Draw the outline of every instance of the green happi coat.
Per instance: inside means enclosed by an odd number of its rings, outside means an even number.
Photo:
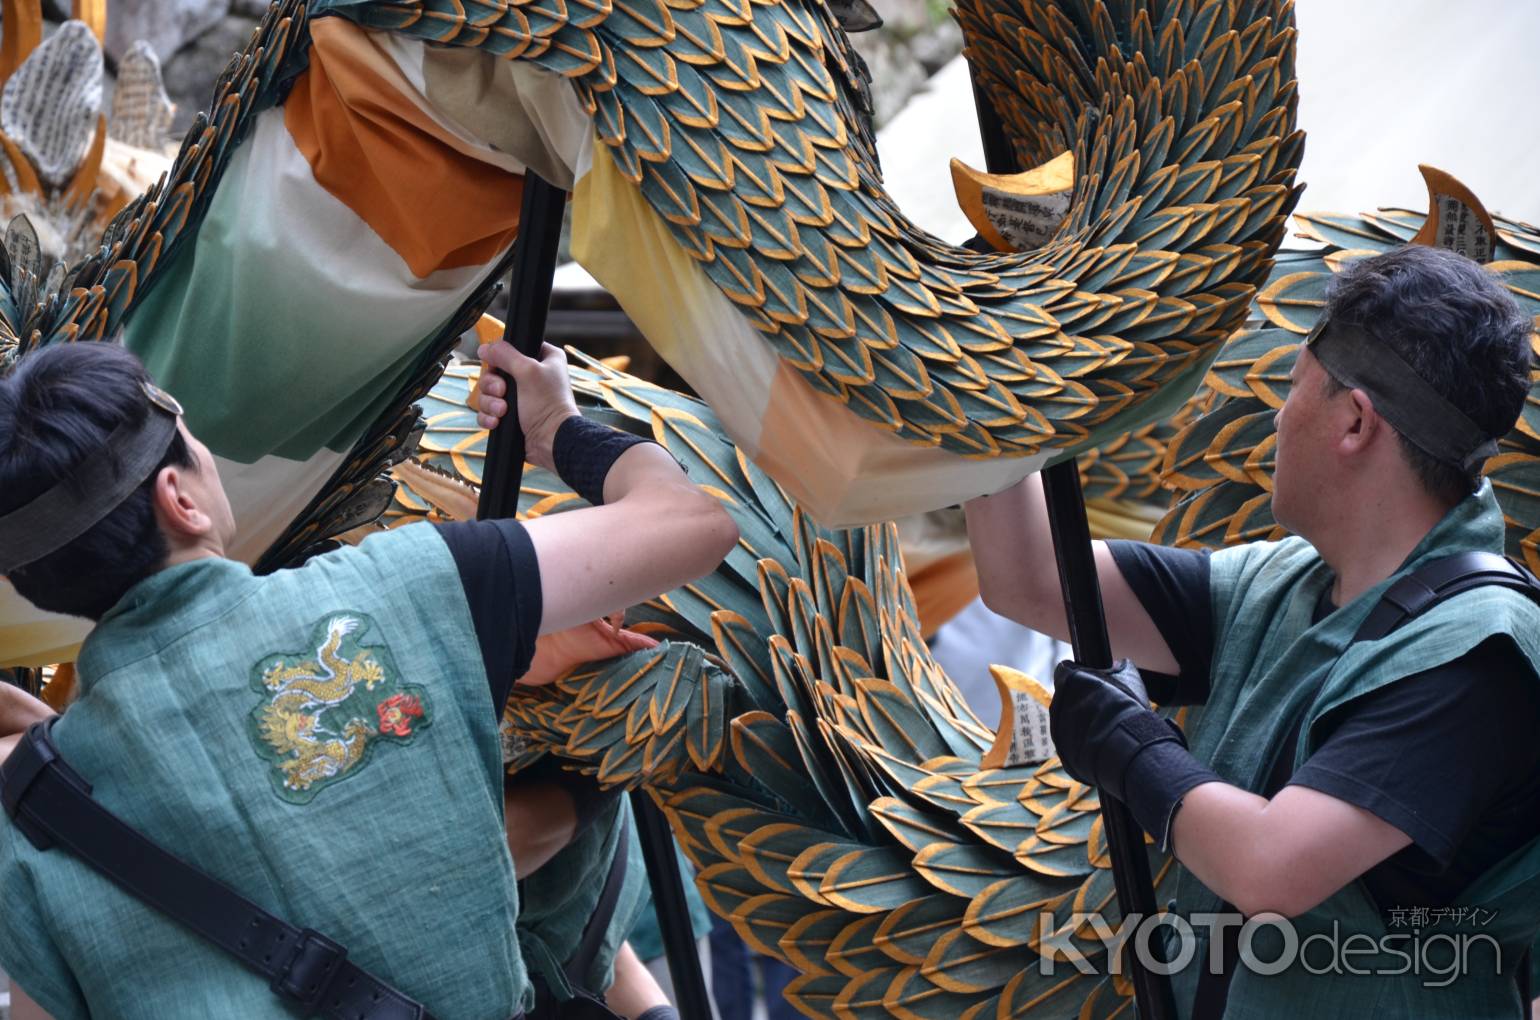
[[[1325,739],[1332,710],[1405,677],[1453,661],[1492,635],[1510,635],[1540,677],[1540,610],[1520,594],[1490,586],[1466,593],[1416,618],[1380,640],[1349,643],[1360,624],[1394,580],[1427,561],[1467,550],[1503,551],[1503,519],[1488,482],[1460,503],[1426,536],[1394,575],[1312,626],[1312,613],[1334,575],[1309,544],[1297,538],[1225,549],[1212,556],[1210,597],[1216,632],[1212,692],[1207,704],[1190,709],[1185,726],[1192,751],[1229,783],[1258,792],[1267,780],[1275,750],[1292,755],[1296,769]],[[1473,908],[1458,926],[1448,919],[1422,931],[1423,936],[1445,935],[1418,949],[1407,939],[1380,940],[1411,933],[1411,928],[1389,927],[1361,882],[1357,880],[1293,922],[1301,943],[1313,933],[1333,934],[1339,946],[1360,932],[1345,960],[1359,970],[1380,974],[1319,973],[1329,960],[1323,939],[1289,968],[1271,975],[1241,967],[1232,981],[1225,1018],[1300,1017],[1512,1018],[1521,1014],[1513,970],[1540,927],[1540,845],[1531,843],[1484,874],[1455,900],[1459,908]],[[1220,909],[1220,899],[1182,868],[1171,907],[1184,916]],[[1180,1009],[1189,1011],[1199,973],[1208,957],[1207,929],[1198,925],[1197,955],[1174,977]],[[1276,928],[1260,927],[1252,944],[1257,959],[1269,965],[1284,951],[1284,938]],[[1462,934],[1467,972],[1450,983],[1442,971]],[[1305,720],[1297,746],[1281,748],[1300,712]],[[1413,750],[1437,755],[1438,747]]]
[[[459,574],[435,528],[415,524],[263,578],[231,560],[203,559],[159,572],[132,589],[91,634],[79,658],[81,696],[53,729],[64,758],[94,784],[95,797],[130,824],[292,924],[312,927],[346,945],[351,959],[447,1019],[505,1020],[527,1005],[528,984],[515,933],[518,910],[514,873],[503,830],[501,745],[485,672]],[[0,817],[0,964],[58,1020],[276,1017],[290,1014],[257,975],[116,887],[62,850],[40,852]]]

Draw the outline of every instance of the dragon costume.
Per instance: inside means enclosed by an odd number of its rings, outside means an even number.
[[[1127,1006],[1122,984],[1062,971],[1050,981],[1033,964],[1086,935],[1069,918],[1113,903],[1095,791],[1068,779],[1052,762],[1013,766],[927,654],[891,526],[829,530],[993,491],[1059,458],[1100,447],[1088,476],[1111,493],[1144,493],[1170,421],[1216,401],[1184,404],[1248,313],[1292,208],[1302,137],[1295,127],[1291,6],[1282,2],[968,0],[957,11],[977,75],[1024,166],[1070,157],[1070,182],[1046,188],[1042,243],[1016,254],[979,255],[916,231],[884,195],[868,132],[865,72],[829,8],[815,0],[656,0],[540,6],[489,0],[279,0],[221,78],[167,176],[117,216],[91,255],[33,291],[10,260],[0,353],[8,362],[43,343],[123,338],[187,407],[190,424],[220,458],[247,544],[240,554],[276,568],[373,519],[388,501],[396,518],[464,514],[474,500],[483,441],[465,404],[473,373],[458,367],[428,396],[421,458],[401,465],[422,428],[412,405],[433,386],[450,347],[480,320],[516,230],[521,173],[530,168],[574,191],[574,250],[711,407],[599,366],[577,380],[592,414],[657,437],[732,511],[744,538],[718,572],[634,610],[631,625],[670,639],[657,649],[586,669],[512,704],[506,730],[512,768],[550,752],[613,783],[647,783],[666,809],[710,904],[754,944],[804,971],[789,995],[807,1013],[1109,1015]],[[55,661],[71,640],[59,622],[20,617],[10,595],[0,645],[5,662]],[[531,470],[520,501],[526,515],[579,505],[556,479]],[[1001,675],[1013,696],[1047,698],[1027,677]],[[380,478],[394,462],[406,488]]]
[[[372,483],[412,433],[411,403],[434,379],[444,352],[476,319],[515,231],[524,168],[573,187],[574,252],[615,292],[657,348],[724,416],[726,430],[822,522],[879,520],[1000,488],[1048,462],[1172,415],[1243,316],[1292,206],[1302,137],[1295,128],[1289,7],[1278,2],[965,6],[958,11],[980,79],[1028,166],[1068,152],[1076,173],[1048,242],[1022,254],[984,255],[946,245],[907,224],[883,194],[867,127],[864,71],[830,10],[818,2],[536,6],[282,0],[218,82],[209,115],[196,122],[169,175],[123,212],[65,285],[11,310],[7,358],[64,339],[122,338],[187,408],[189,422],[219,458],[244,537],[236,555],[276,567],[332,533],[372,518],[388,491]],[[60,622],[33,619],[0,635],[5,661],[64,659]]]

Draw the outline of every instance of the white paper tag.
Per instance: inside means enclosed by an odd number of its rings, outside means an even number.
[[[1029,196],[1018,195],[985,186],[981,192],[982,202],[990,223],[1015,251],[1028,251],[1041,247],[1049,241],[1062,223],[1069,210],[1071,202],[1071,191]]]
[[[1491,260],[1493,243],[1492,238],[1477,214],[1463,202],[1447,194],[1436,194],[1433,199],[1438,218],[1436,244],[1440,247],[1451,250],[1483,264]]]
[[[1030,693],[1022,691],[1012,691],[1011,695],[1014,724],[1009,751],[1004,762],[1005,767],[1038,764],[1055,755],[1055,747],[1051,736],[1049,709]]]

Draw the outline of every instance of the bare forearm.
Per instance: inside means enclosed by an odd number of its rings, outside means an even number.
[[[31,998],[15,983],[11,981],[11,1020],[52,1020],[49,1014]]]
[[[8,736],[22,732],[34,722],[49,718],[56,713],[43,702],[12,685],[0,682],[0,736]]]
[[[616,459],[605,476],[603,492],[605,504],[610,505],[646,492],[678,486],[692,486],[688,476],[670,454],[658,444],[646,443],[633,446]]]
[[[709,573],[730,553],[739,536],[735,522],[718,499],[694,485],[662,447],[646,443],[626,450],[610,467],[605,479],[605,505],[568,514],[551,514],[526,522],[525,526],[540,562],[543,606],[541,633],[552,633],[627,608]]]
[[[620,1016],[634,1019],[652,1008],[668,1004],[668,999],[629,943],[625,941],[617,954],[614,967],[614,978],[611,988],[606,991],[605,996],[608,1007]]]
[[[1185,796],[1172,824],[1172,849],[1180,861],[1212,891],[1249,914],[1254,912],[1250,894],[1257,875],[1265,868],[1264,816],[1269,804],[1267,799],[1224,783],[1210,783],[1193,789]],[[1273,905],[1256,909],[1278,909]]]
[[[1288,786],[1271,800],[1224,783],[1206,783],[1187,792],[1172,826],[1173,851],[1180,861],[1211,890],[1248,915],[1267,911],[1293,917],[1311,908],[1411,841],[1403,833],[1363,809],[1305,787]]]
[[[997,495],[970,500],[964,507],[984,604],[998,614],[1065,642],[1070,639],[1041,476],[1033,475]],[[1115,657],[1129,659],[1142,668],[1175,675],[1179,667],[1162,634],[1120,571],[1106,542],[1097,541],[1092,544],[1107,626]]]
[[[505,820],[508,842],[518,878],[526,878],[546,863],[571,841],[576,831],[577,815],[572,797],[556,784],[547,782],[514,783],[505,786]]]

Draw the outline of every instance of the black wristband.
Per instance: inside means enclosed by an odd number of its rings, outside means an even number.
[[[1162,852],[1170,852],[1170,832],[1176,812],[1186,794],[1198,785],[1223,780],[1212,770],[1200,762],[1177,740],[1164,740],[1146,745],[1129,763],[1124,779],[1126,804],[1142,828],[1154,838]]]
[[[602,505],[604,481],[615,461],[632,446],[652,441],[574,415],[563,422],[553,440],[552,455],[557,476],[581,497],[594,506]]]

